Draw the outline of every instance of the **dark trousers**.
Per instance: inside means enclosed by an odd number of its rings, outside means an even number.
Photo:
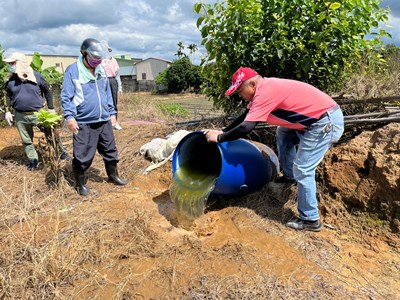
[[[79,132],[73,135],[73,159],[72,163],[74,171],[82,172],[86,171],[91,165],[97,150],[105,161],[113,161],[118,162],[118,152],[116,146],[115,139],[111,123],[111,120],[106,122],[101,122],[90,124],[79,124]]]
[[[116,111],[118,112],[117,104],[118,100],[118,85],[117,81],[115,77],[108,77],[110,85],[112,97],[113,99],[113,103]]]

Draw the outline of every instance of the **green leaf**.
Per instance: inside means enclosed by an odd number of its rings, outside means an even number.
[[[196,23],[197,28],[199,28],[201,24],[204,20],[204,17],[199,17]]]
[[[330,4],[329,8],[332,10],[336,10],[340,8],[341,6],[341,4],[337,2],[333,2],[335,3]]]
[[[194,12],[198,14],[200,11],[202,7],[202,4],[200,3],[196,3],[194,6]]]
[[[44,109],[42,109],[37,112],[34,113],[38,120],[38,124],[42,125],[46,128],[53,128],[59,125],[63,119],[64,118],[56,113],[51,113]]]
[[[36,71],[40,73],[42,70],[42,66],[43,62],[38,52],[34,52],[34,56],[33,54],[31,65],[30,65],[34,71]]]
[[[201,34],[202,38],[206,38],[208,35],[209,27],[207,26],[203,26],[201,30]]]

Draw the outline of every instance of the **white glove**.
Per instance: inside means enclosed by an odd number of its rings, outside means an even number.
[[[11,112],[6,112],[5,117],[5,118],[8,123],[10,127],[11,125],[12,127],[13,117],[15,115],[11,114]]]
[[[55,109],[48,109],[48,112],[51,113],[56,113]]]

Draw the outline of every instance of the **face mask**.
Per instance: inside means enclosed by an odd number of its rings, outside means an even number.
[[[12,73],[16,73],[16,64],[10,64],[9,67],[9,72]]]
[[[102,59],[96,59],[88,57],[87,56],[87,61],[90,66],[94,68],[96,68],[100,63],[101,65]]]

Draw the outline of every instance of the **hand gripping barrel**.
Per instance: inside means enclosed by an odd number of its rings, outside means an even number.
[[[177,146],[174,152],[172,160],[172,169],[175,180],[179,181],[179,184],[190,188],[191,183],[189,177],[184,175],[195,171],[197,174],[214,175],[217,179],[212,194],[221,195],[242,195],[251,193],[259,189],[268,183],[277,175],[279,168],[279,163],[276,154],[267,146],[263,144],[251,142],[244,139],[239,139],[234,141],[219,143],[208,143],[202,131],[195,131],[185,136]],[[184,168],[182,173],[180,168]]]

